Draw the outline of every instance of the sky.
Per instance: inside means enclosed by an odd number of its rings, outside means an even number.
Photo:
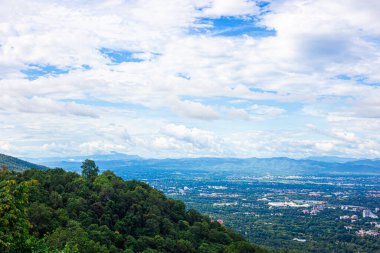
[[[330,156],[380,158],[380,0],[277,0],[265,1],[243,0],[51,0],[0,0],[0,153],[24,157],[46,157],[108,153],[112,151],[150,157],[264,157],[285,156],[295,158],[314,156]]]

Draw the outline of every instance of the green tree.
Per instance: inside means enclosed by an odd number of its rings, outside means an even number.
[[[92,241],[94,240],[89,239],[87,231],[80,226],[80,223],[72,221],[68,225],[65,229],[61,227],[56,229],[53,233],[47,236],[47,242],[51,248],[63,250],[68,245],[77,245],[79,252],[88,253],[98,252],[99,253],[105,253],[109,252],[106,247],[98,242]]]
[[[81,166],[82,170],[82,176],[92,181],[95,179],[99,172],[99,168],[98,167],[93,160],[86,159],[82,164]]]
[[[30,186],[37,183],[35,180],[18,183],[14,180],[5,180],[0,182],[0,252],[13,252],[22,251],[22,248],[25,247],[25,242],[29,236],[30,223],[26,217],[27,205],[29,200],[28,191]]]
[[[175,251],[179,253],[190,253],[195,252],[195,250],[192,245],[191,242],[186,240],[181,239],[176,242],[176,246]]]
[[[227,246],[223,252],[224,253],[268,253],[270,252],[265,249],[262,249],[258,247],[254,246],[249,243],[245,241],[239,241],[241,242],[236,242],[232,243],[228,246]]]

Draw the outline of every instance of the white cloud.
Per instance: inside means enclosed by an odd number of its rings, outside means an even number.
[[[348,142],[354,143],[359,141],[359,140],[355,133],[342,129],[335,128],[326,130],[320,129],[319,130],[316,126],[309,124],[308,127],[312,130],[319,134],[327,136],[332,138],[335,139],[343,141]]]
[[[321,151],[327,152],[332,150],[335,147],[334,143],[330,142],[319,142],[315,144],[316,149],[320,150]]]
[[[15,151],[11,149],[14,149],[10,143],[6,141],[0,141],[0,148],[1,152],[6,153],[8,153],[13,151]]]
[[[196,128],[188,128],[183,125],[178,125],[170,124],[166,126],[160,131],[165,135],[171,137],[178,141],[189,143],[193,146],[198,149],[213,149],[218,148],[219,144],[218,138],[211,132],[203,130]]]
[[[375,157],[379,152],[380,138],[376,130],[379,126],[380,66],[380,22],[378,18],[380,7],[378,1],[295,1],[271,1],[266,14],[262,14],[255,1],[238,0],[130,1],[42,1],[3,1],[0,16],[0,127],[2,139],[1,150],[16,153],[18,148],[22,154],[45,152],[49,154],[77,152],[101,152],[112,149],[156,156],[206,155],[264,156],[312,154],[334,154]],[[276,35],[267,37],[251,37],[247,35],[223,36],[207,32],[197,34],[198,28],[209,29],[213,22],[204,25],[200,18],[243,18],[244,22],[254,25],[253,20],[260,19],[260,26],[275,30]],[[48,75],[29,81],[21,71],[31,68],[30,64],[52,66],[66,70],[67,74]],[[103,48],[118,51],[127,51],[143,61],[115,64],[98,50]],[[324,131],[312,131],[304,125],[311,122]],[[223,102],[227,98],[242,102],[238,104]]]
[[[206,8],[204,9],[203,14],[208,17],[212,17],[217,18],[223,16],[227,17],[232,16],[244,16],[258,14],[260,10],[256,5],[256,1],[246,0],[231,0],[227,1],[223,0],[212,0]]]
[[[44,114],[48,113],[52,113],[60,115],[71,115],[88,117],[97,118],[98,116],[93,108],[88,106],[82,105],[72,102],[58,102],[54,100],[47,98],[37,97],[33,97],[29,99],[22,97],[11,97],[6,95],[0,96],[0,110],[8,110],[10,109],[15,111],[15,113],[21,112],[24,113],[40,113]]]
[[[246,109],[238,108],[224,107],[226,108],[222,108],[222,112],[226,114],[229,118],[234,119],[249,120],[253,120],[254,118]],[[255,119],[257,119],[256,117]]]
[[[200,103],[191,101],[185,101],[177,101],[173,104],[170,105],[172,106],[174,111],[178,111],[179,113],[192,118],[206,120],[214,120],[219,118],[220,117],[218,113],[213,109],[209,106],[206,106]]]
[[[102,140],[96,141],[97,140],[94,141],[86,142],[79,145],[79,149],[80,153],[85,154],[92,154],[97,153],[95,154],[104,153],[109,153],[111,149],[112,150],[117,150],[121,152],[126,152],[129,150],[125,148],[125,146],[119,144],[111,143]]]
[[[287,111],[281,108],[272,106],[260,105],[255,104],[250,107],[250,108],[254,114],[262,115],[271,117],[272,116],[277,116],[286,112]]]
[[[181,148],[181,147],[174,138],[168,138],[163,136],[159,136],[153,140],[152,144],[155,148],[162,149],[173,150],[177,150]]]
[[[252,120],[263,120],[273,118],[275,118],[286,112],[286,110],[278,107],[264,105],[254,104],[246,108],[238,108],[224,107],[220,110],[223,112],[229,117],[233,119]]]

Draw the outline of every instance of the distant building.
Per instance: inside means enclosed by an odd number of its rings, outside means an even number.
[[[366,231],[362,229],[361,229],[355,233],[357,234],[357,235],[361,237],[365,236],[366,235]]]
[[[373,230],[369,230],[368,232],[367,230],[367,235],[376,236],[380,235],[380,233],[377,231]]]
[[[367,235],[373,236],[377,236],[380,235],[380,233],[377,231],[373,230],[369,230],[367,231],[362,229],[358,231],[357,230],[356,234],[361,237],[363,237]]]
[[[311,210],[310,213],[312,215],[317,215],[318,213],[318,211],[316,210]]]
[[[315,205],[314,207],[313,205],[313,210],[319,211],[323,211],[324,210],[324,206],[322,205]]]
[[[293,238],[293,241],[304,242],[306,242],[306,239]]]
[[[213,222],[217,222],[222,225],[224,224],[224,221],[221,219],[215,220],[211,219],[210,221]]]
[[[221,203],[213,203],[212,205],[215,207],[219,207],[230,206],[234,206],[238,205],[238,202],[223,202]]]
[[[371,218],[376,219],[379,217],[370,211],[372,210],[367,209],[365,210],[363,210],[363,218]]]

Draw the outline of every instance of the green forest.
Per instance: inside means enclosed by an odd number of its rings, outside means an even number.
[[[214,221],[193,209],[187,210],[183,202],[167,198],[164,194],[145,183],[136,181],[125,181],[110,171],[105,171],[99,175],[99,169],[93,161],[87,159],[82,165],[82,175],[72,172],[67,172],[62,169],[49,169],[45,170],[31,169],[20,172],[13,171],[3,167],[0,172],[0,252],[28,252],[43,253],[47,252],[64,253],[80,252],[87,253],[100,252],[121,253],[142,252],[146,253],[161,252],[186,253],[197,252],[201,253],[212,252],[234,253],[239,252],[268,252],[268,250],[249,243],[239,234]]]

